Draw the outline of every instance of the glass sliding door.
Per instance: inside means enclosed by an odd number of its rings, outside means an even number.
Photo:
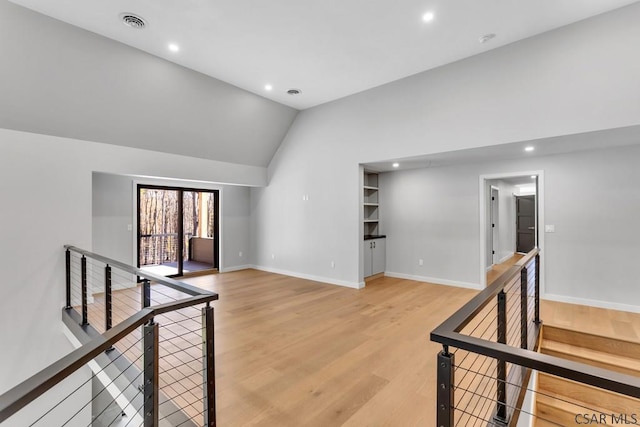
[[[138,266],[148,271],[165,276],[178,276],[195,271],[212,270],[218,268],[218,212],[219,206],[217,190],[197,190],[180,188],[138,185]]]
[[[183,268],[185,273],[217,268],[217,253],[216,236],[217,232],[216,221],[216,204],[217,198],[215,192],[195,191],[183,191],[183,228],[184,232]]]
[[[179,192],[174,190],[155,188],[140,188],[138,196],[139,200],[138,207],[138,258],[139,266],[147,268],[152,272],[165,276],[178,275],[178,244],[179,206]]]

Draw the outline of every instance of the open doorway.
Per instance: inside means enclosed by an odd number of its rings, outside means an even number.
[[[138,222],[137,251],[138,266],[153,273],[165,276],[174,277],[196,272],[209,272],[217,269],[219,265],[219,227],[218,223],[219,199],[217,190],[207,190],[147,185],[138,184],[137,189],[137,218]]]
[[[486,286],[490,284],[525,254],[534,248],[541,245],[538,225],[540,216],[541,196],[539,188],[539,184],[542,179],[542,171],[535,171],[501,175],[482,176],[480,180],[481,190],[481,250],[483,263],[481,273],[481,282]]]

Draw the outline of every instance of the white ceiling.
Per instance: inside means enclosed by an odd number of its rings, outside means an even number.
[[[640,126],[630,126],[585,133],[554,137],[469,149],[445,152],[405,158],[388,159],[363,164],[365,169],[375,172],[389,172],[399,170],[440,167],[465,164],[481,163],[546,156],[573,152],[639,144]],[[532,147],[535,149],[529,152],[525,151],[525,147]],[[392,166],[397,163],[397,167]]]
[[[572,23],[638,1],[628,0],[406,0],[401,1],[381,0],[354,1],[342,0],[277,0],[265,1],[219,0],[215,1],[125,0],[10,0],[15,3],[126,44],[295,108],[304,109],[327,102]],[[148,23],[148,29],[138,30],[123,26],[118,16],[125,12],[141,15]],[[479,44],[478,38],[488,33],[494,33],[498,36],[486,44]],[[422,22],[422,15],[429,10],[436,15],[431,23]],[[169,43],[177,43],[181,50],[174,54],[167,49]],[[291,87],[303,92],[296,96],[285,94]],[[274,87],[270,93],[264,89],[266,83]]]

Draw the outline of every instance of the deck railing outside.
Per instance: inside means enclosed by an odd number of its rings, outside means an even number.
[[[146,234],[140,235],[140,266],[155,265],[160,265],[168,263],[174,263],[178,261],[178,233],[164,233],[160,234]],[[183,245],[183,251],[182,258],[184,259],[189,255],[188,252],[189,239],[194,236],[193,233],[185,233],[184,236],[185,241]]]

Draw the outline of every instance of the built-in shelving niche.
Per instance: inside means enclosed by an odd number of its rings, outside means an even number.
[[[379,198],[378,177],[378,173],[364,171],[363,199],[364,225],[364,236],[379,235]]]

